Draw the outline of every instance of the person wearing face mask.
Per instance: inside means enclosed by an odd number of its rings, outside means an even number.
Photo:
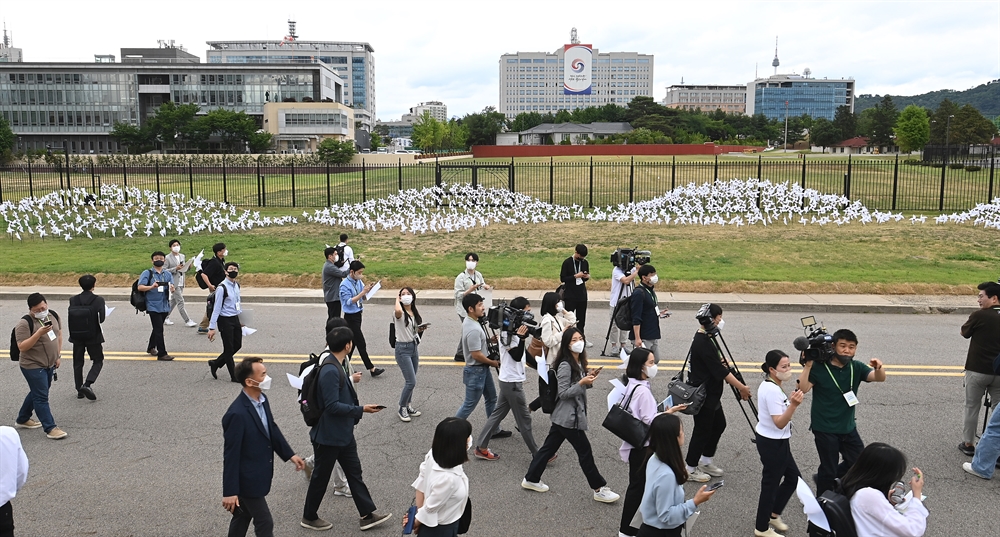
[[[342,309],[339,293],[341,283],[349,274],[349,262],[345,262],[341,263],[337,248],[333,247],[328,247],[324,250],[325,262],[322,271],[322,276],[324,299],[327,307],[328,315],[327,320],[336,317],[340,317]]]
[[[414,533],[419,532],[420,537],[457,537],[460,521],[465,511],[469,496],[469,482],[462,465],[469,461],[468,454],[472,441],[472,425],[466,420],[454,417],[447,417],[436,426],[431,449],[420,466],[418,478],[411,485],[415,490],[415,505],[417,509],[413,525]],[[409,515],[405,515],[402,522],[405,528]]]
[[[554,364],[561,344],[563,334],[566,329],[575,326],[577,321],[575,314],[566,310],[563,302],[558,293],[554,292],[547,292],[543,297],[540,310],[542,315],[540,320],[541,330],[541,341],[545,347],[546,361],[550,367]]]
[[[400,396],[398,415],[401,421],[410,422],[412,417],[421,416],[420,412],[413,408],[411,403],[413,390],[416,384],[416,375],[419,363],[418,347],[421,336],[426,328],[418,311],[415,302],[415,291],[408,286],[399,291],[395,305],[393,321],[396,341],[394,351],[395,359],[404,378],[404,387]]]
[[[460,322],[464,322],[467,315],[463,303],[464,297],[480,290],[493,290],[492,286],[486,284],[483,276],[477,269],[479,257],[475,252],[468,252],[465,257],[465,270],[456,277],[454,285],[455,310],[459,317]],[[461,339],[455,354],[455,361],[460,362],[465,361]]]
[[[156,356],[159,361],[169,361],[174,359],[166,351],[163,330],[164,321],[170,311],[169,296],[174,290],[172,275],[164,269],[165,261],[165,254],[161,251],[156,251],[151,256],[153,267],[143,272],[138,281],[137,290],[145,293],[146,301],[146,312],[150,320],[152,329],[147,348],[147,353]]]
[[[222,418],[224,439],[223,468],[223,507],[232,514],[228,533],[229,537],[244,537],[252,520],[257,537],[269,537],[273,535],[273,520],[266,501],[273,477],[273,455],[277,455],[284,461],[292,461],[297,471],[305,469],[305,463],[289,445],[275,421],[268,401],[263,392],[270,388],[272,382],[261,357],[246,357],[235,368],[236,379],[242,385],[242,391],[232,403]]]
[[[225,266],[227,278],[216,287],[214,306],[211,313],[208,335],[209,341],[214,341],[217,329],[220,334],[223,345],[223,352],[214,360],[207,361],[213,378],[217,379],[217,370],[223,365],[227,366],[232,382],[238,382],[234,372],[234,355],[242,348],[242,325],[238,315],[242,313],[241,306],[240,286],[236,281],[239,274],[239,265],[234,262],[228,262]]]
[[[361,261],[355,260],[350,263],[348,276],[341,283],[339,292],[343,311],[343,317],[354,334],[354,343],[365,366],[369,371],[372,377],[376,377],[384,373],[384,369],[375,367],[369,357],[366,341],[362,328],[364,303],[368,294],[375,285],[371,283],[366,285],[362,280],[365,266]]]
[[[864,444],[857,430],[855,419],[855,406],[859,404],[857,392],[861,382],[884,382],[886,378],[883,362],[875,357],[866,364],[854,359],[858,343],[857,337],[851,330],[841,329],[832,334],[835,357],[824,363],[816,364],[814,360],[806,361],[799,377],[799,388],[805,393],[815,390],[811,407],[811,426],[819,458],[819,467],[815,476],[817,491],[817,496],[833,488],[836,479],[844,476],[848,469],[853,465],[864,448]]]
[[[843,492],[850,500],[850,510],[858,537],[920,537],[925,534],[928,511],[922,500],[922,492],[924,485],[924,475],[918,467],[911,468],[914,474],[909,483],[913,497],[907,498],[904,484],[900,481],[906,473],[908,465],[904,453],[889,445],[877,442],[865,447],[855,463],[841,480]]]
[[[781,537],[776,531],[787,532],[789,528],[782,520],[780,515],[796,488],[800,473],[790,450],[791,418],[803,399],[802,391],[795,388],[787,398],[782,389],[783,383],[791,380],[792,375],[789,357],[781,350],[771,350],[766,355],[761,367],[766,377],[758,388],[758,422],[756,426],[756,445],[762,464],[761,490],[758,503],[754,532],[756,537]]]
[[[189,267],[185,268],[185,255],[180,253],[181,245],[179,240],[174,239],[169,242],[170,252],[166,255],[164,267],[172,276],[174,284],[174,290],[170,296],[170,311],[167,318],[164,322],[165,326],[175,324],[170,320],[169,316],[176,308],[184,321],[185,326],[190,327],[198,326],[189,316],[185,308],[185,303],[183,294],[185,278],[185,274]]]
[[[203,261],[201,265],[201,269],[196,277],[202,280],[201,284],[211,293],[215,292],[218,285],[226,279],[225,262],[225,257],[229,254],[225,244],[220,242],[213,245],[213,256],[209,259]],[[209,317],[206,311],[197,331],[200,334],[207,334],[209,323]]]
[[[49,310],[44,296],[39,293],[33,293],[26,298],[30,315],[20,318],[14,330],[15,339],[19,352],[19,368],[29,387],[29,392],[26,396],[15,420],[15,428],[32,429],[43,428],[49,439],[61,439],[66,437],[67,433],[56,426],[49,404],[49,391],[56,371],[61,365],[61,352],[63,340],[60,317],[54,312]],[[33,412],[37,415],[38,421],[31,418]]]
[[[576,327],[585,332],[587,306],[587,291],[586,284],[590,277],[589,264],[586,258],[589,249],[583,244],[576,244],[573,255],[567,258],[562,264],[560,274],[560,280],[564,287],[563,297],[565,309],[575,314],[578,321]],[[587,341],[585,346],[589,348],[593,347],[593,342]]]
[[[630,300],[632,311],[633,332],[629,334],[629,339],[634,340],[634,346],[647,348],[654,354],[656,364],[660,361],[659,345],[661,334],[659,320],[670,316],[670,312],[666,310],[660,310],[654,289],[658,281],[656,270],[652,265],[647,264],[639,268],[637,274],[641,284],[636,288]]]

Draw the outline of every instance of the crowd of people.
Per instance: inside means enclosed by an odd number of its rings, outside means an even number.
[[[169,242],[171,253],[152,252],[152,267],[143,271],[136,284],[152,327],[146,351],[160,360],[169,360],[162,329],[175,308],[189,328],[197,325],[184,308],[184,275],[195,266],[197,279],[211,293],[201,325],[209,339],[222,338],[223,352],[208,363],[213,378],[223,366],[242,390],[224,415],[223,507],[232,514],[229,535],[245,535],[252,522],[258,536],[272,535],[274,523],[265,500],[272,480],[274,455],[304,471],[309,482],[300,525],[311,530],[329,530],[334,526],[318,515],[331,478],[336,494],[354,499],[362,531],[384,524],[392,514],[379,512],[364,482],[354,428],[365,415],[382,411],[383,405],[360,404],[355,386],[362,376],[350,367],[355,350],[372,378],[385,373],[369,360],[361,316],[375,283],[364,283],[365,264],[356,258],[345,233],[337,246],[324,249],[323,288],[328,315],[325,331],[326,349],[299,377],[314,375],[322,411],[309,433],[313,454],[299,457],[276,425],[266,393],[272,382],[263,359],[249,356],[237,362],[243,331],[238,262],[226,261],[226,244],[215,244],[212,257],[198,264],[187,262],[176,239]],[[484,292],[491,289],[478,269],[479,255],[469,252],[454,287],[455,306],[463,328],[455,360],[462,359],[465,397],[454,416],[441,420],[414,484],[414,505],[402,522],[425,536],[456,535],[469,524],[469,482],[462,465],[471,457],[490,462],[501,458],[490,446],[491,439],[513,435],[500,426],[510,413],[531,456],[520,487],[543,494],[551,489],[541,478],[565,441],[572,445],[595,502],[614,503],[620,499],[598,469],[587,433],[594,419],[587,395],[604,368],[589,366],[587,350],[596,338],[585,334],[588,279],[587,246],[579,244],[561,266],[559,290],[543,294],[536,331],[522,325],[510,330],[488,326]],[[777,348],[766,353],[760,368],[764,378],[757,388],[755,440],[762,468],[754,531],[756,537],[776,537],[791,530],[781,516],[801,476],[791,449],[792,419],[808,393],[812,393],[810,426],[820,464],[812,476],[818,496],[830,491],[846,496],[859,535],[923,535],[928,514],[922,503],[923,473],[914,467],[908,493],[900,481],[908,470],[905,454],[883,443],[864,444],[854,422],[860,384],[887,380],[882,360],[857,361],[858,337],[847,328],[833,332],[828,359],[806,359],[791,392],[792,358]],[[640,446],[623,441],[618,454],[629,467],[619,526],[619,536],[676,536],[723,482],[701,486],[691,499],[685,499],[684,482],[706,483],[726,475],[715,456],[727,424],[722,399],[727,384],[741,402],[752,399],[751,388],[718,343],[726,325],[720,305],[708,304],[691,341],[689,385],[703,387],[705,396],[688,438],[677,413],[687,411],[687,405],[658,406],[651,382],[658,374],[663,335],[659,322],[671,314],[658,306],[656,269],[649,263],[613,271],[612,312],[625,300],[631,310],[632,330],[609,330],[612,353],[625,357],[621,405],[649,430]],[[14,349],[29,390],[13,424],[20,429],[43,428],[48,439],[65,439],[48,405],[48,390],[60,364],[64,330],[73,346],[74,382],[80,399],[97,399],[93,387],[102,369],[106,301],[93,292],[97,278],[85,274],[63,321],[39,292],[27,297],[28,312],[13,329]],[[966,366],[966,415],[960,451],[975,458],[962,468],[983,479],[991,479],[1000,451],[1000,413],[994,412],[977,447],[973,442],[983,396],[1000,401],[1000,380],[993,361],[1000,352],[1000,283],[980,284],[979,309],[960,330],[971,341]],[[395,411],[403,423],[421,415],[412,403],[418,378],[421,338],[430,324],[419,312],[414,289],[404,286],[395,297],[389,335],[404,384]],[[0,536],[13,535],[11,500],[26,480],[28,466],[16,432],[0,426]],[[540,446],[534,437],[533,412],[548,414],[548,432]],[[487,422],[476,435],[468,419],[483,399]],[[538,397],[527,394],[528,369],[540,371],[538,386]],[[530,313],[532,304],[519,296],[508,303],[511,309]],[[84,377],[85,353],[93,364]]]

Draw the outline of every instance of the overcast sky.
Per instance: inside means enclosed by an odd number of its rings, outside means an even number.
[[[815,1],[767,2],[698,0],[620,1],[478,0],[474,1],[396,0],[347,1],[175,0],[168,2],[105,0],[101,2],[2,0],[0,12],[15,46],[23,49],[25,61],[93,62],[93,54],[120,54],[120,47],[157,47],[156,39],[172,39],[204,60],[207,40],[280,39],[287,34],[287,19],[297,20],[299,40],[370,42],[375,51],[377,118],[392,121],[420,101],[443,100],[451,117],[498,105],[499,58],[502,53],[552,51],[569,42],[570,29],[577,27],[581,41],[603,51],[629,51],[655,55],[654,99],[661,100],[672,83],[746,84],[758,74],[771,75],[775,35],[779,36],[779,73],[800,72],[808,66],[816,78],[854,77],[859,94],[912,95],[940,89],[964,90],[1000,77],[1000,0],[936,2]]]

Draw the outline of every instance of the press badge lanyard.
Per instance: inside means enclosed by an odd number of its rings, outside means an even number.
[[[841,391],[844,398],[849,406],[850,407],[856,406],[859,402],[853,390],[854,370],[851,364],[848,365],[851,369],[851,382],[849,388],[853,388],[843,394],[842,389],[834,376],[833,376],[828,364],[824,364],[835,385],[836,385],[839,391]]]
[[[660,312],[655,294],[651,291],[649,287],[642,285],[642,286],[650,296],[654,304],[654,308],[657,318],[659,318]]]

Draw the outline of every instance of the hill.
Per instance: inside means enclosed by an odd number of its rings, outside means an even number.
[[[969,104],[978,110],[985,116],[989,118],[1000,116],[1000,78],[964,91],[958,91],[945,89],[914,96],[901,96],[891,95],[897,109],[901,110],[907,106],[913,104],[934,110],[938,107],[942,100],[946,98],[952,101],[960,107]],[[855,101],[855,112],[859,113],[864,110],[875,106],[884,97],[879,95],[858,95]]]

